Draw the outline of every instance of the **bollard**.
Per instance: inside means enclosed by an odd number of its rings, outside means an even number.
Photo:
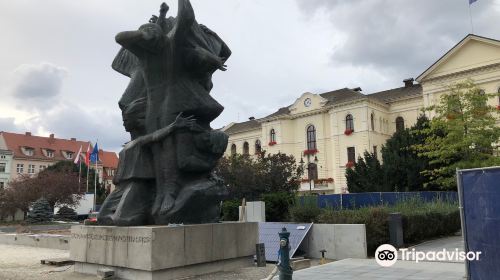
[[[322,249],[321,251],[320,249],[320,254],[321,252],[322,256],[320,260],[320,265],[326,264],[325,253],[328,251],[324,249]]]
[[[401,213],[390,213],[389,216],[389,226],[390,240],[390,244],[394,246],[397,249],[404,247],[403,232],[402,218]]]
[[[278,265],[279,273],[279,280],[292,280],[292,277],[293,271],[290,265],[290,258],[289,253],[290,249],[289,240],[290,232],[287,231],[284,227],[281,232],[279,232],[280,241],[280,245],[279,256],[280,260]]]
[[[263,243],[260,243],[256,244],[256,258],[257,266],[260,267],[265,267],[266,265],[265,246],[265,244]]]

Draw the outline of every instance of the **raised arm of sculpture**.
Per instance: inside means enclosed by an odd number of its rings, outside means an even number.
[[[145,51],[154,52],[158,52],[161,45],[158,42],[161,38],[163,36],[161,26],[155,23],[148,23],[141,26],[139,30],[131,31],[124,31],[117,34],[115,38],[116,42],[121,45],[126,49],[130,51],[138,57],[142,57]]]
[[[160,129],[152,133],[139,137],[133,141],[129,142],[129,147],[137,145],[144,145],[149,143],[156,142],[162,140],[177,129],[187,128],[191,130],[194,130],[196,126],[196,119],[191,116],[185,118],[181,116],[182,114],[181,112],[176,118],[174,122],[166,127]]]
[[[170,32],[168,36],[175,39],[178,43],[180,38],[182,41],[182,39],[190,29],[195,22],[195,16],[194,11],[191,4],[189,0],[178,0],[178,11],[176,21],[174,27]]]

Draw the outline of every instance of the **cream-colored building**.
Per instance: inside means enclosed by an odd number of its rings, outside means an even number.
[[[500,85],[500,41],[473,35],[468,35],[416,79],[416,84],[412,78],[404,80],[401,87],[368,94],[363,93],[360,88],[351,89],[345,88],[319,94],[308,92],[304,93],[289,106],[281,108],[274,113],[259,119],[251,118],[247,122],[229,124],[222,129],[229,135],[229,143],[225,155],[228,156],[235,153],[254,155],[261,149],[271,153],[284,153],[294,155],[298,163],[303,162],[306,169],[300,191],[312,191],[316,193],[341,193],[347,191],[345,175],[345,170],[360,156],[366,151],[380,155],[380,149],[396,130],[411,127],[416,121],[423,108],[439,102],[439,95],[447,91],[448,85],[471,78],[486,92],[498,92]],[[498,106],[498,97],[490,101],[491,105]]]

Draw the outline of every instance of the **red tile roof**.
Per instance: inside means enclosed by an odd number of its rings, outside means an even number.
[[[34,136],[30,133],[22,134],[13,133],[0,131],[0,134],[4,139],[8,150],[11,150],[14,154],[14,158],[21,159],[55,160],[57,161],[62,160],[68,160],[63,154],[63,152],[72,152],[74,157],[82,145],[82,152],[86,152],[87,146],[91,143],[88,141],[78,141],[74,138],[70,139],[62,139],[56,138],[52,135],[49,137]],[[33,148],[33,155],[31,156],[25,155],[21,149],[25,147]],[[54,157],[47,157],[43,152],[43,150],[54,150]]]
[[[103,151],[101,148],[99,151],[99,160],[101,161],[104,168],[112,168],[116,169],[118,165],[118,157],[116,153],[114,152]]]

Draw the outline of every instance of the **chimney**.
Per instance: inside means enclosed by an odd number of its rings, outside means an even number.
[[[71,141],[76,141],[76,138],[70,138]]]
[[[49,136],[52,140],[54,138],[54,134],[50,134]]]
[[[409,87],[413,86],[414,78],[408,78],[403,80],[405,87]]]
[[[255,117],[251,116],[253,117],[249,117],[249,120],[255,120]]]
[[[27,136],[31,136],[31,132],[25,132],[26,137]]]
[[[357,88],[353,88],[352,90],[357,92],[361,92],[362,91],[361,87],[355,87]]]

